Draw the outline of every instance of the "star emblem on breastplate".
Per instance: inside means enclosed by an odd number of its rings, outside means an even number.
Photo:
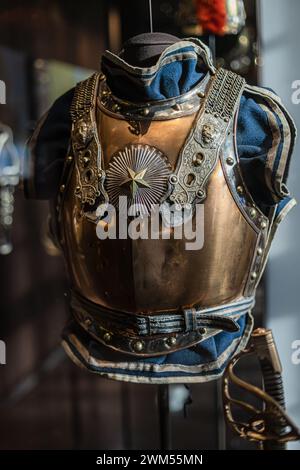
[[[147,168],[137,172],[130,168],[127,168],[128,174],[129,175],[121,184],[121,186],[128,187],[130,190],[132,198],[135,198],[136,194],[137,194],[138,188],[146,187],[151,188],[151,186],[144,178],[145,175],[147,171]]]
[[[106,185],[109,201],[114,207],[119,208],[121,196],[127,196],[127,203],[128,207],[134,206],[142,215],[150,214],[153,206],[160,203],[168,188],[168,179],[171,173],[171,167],[166,157],[161,151],[154,147],[144,144],[130,144],[125,147],[114,154],[110,160],[106,174]]]

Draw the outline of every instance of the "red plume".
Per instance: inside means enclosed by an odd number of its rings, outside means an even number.
[[[202,28],[204,33],[207,33],[219,35],[223,35],[226,24],[226,0],[196,0],[196,14],[199,22]]]

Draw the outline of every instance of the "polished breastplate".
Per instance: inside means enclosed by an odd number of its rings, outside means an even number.
[[[264,266],[269,226],[269,221],[256,205],[243,181],[235,143],[238,106],[244,85],[244,80],[232,73],[221,70],[214,76],[207,76],[195,90],[175,100],[137,105],[119,100],[112,96],[103,77],[97,74],[77,86],[72,108],[73,125],[70,148],[65,164],[64,174],[58,201],[58,224],[60,228],[60,243],[64,254],[72,288],[72,309],[75,317],[82,327],[98,340],[115,349],[131,354],[151,355],[163,354],[192,345],[224,329],[235,332],[237,318],[253,306],[253,296]],[[126,185],[130,187],[135,200],[142,201],[147,212],[154,203],[161,204],[160,236],[155,239],[132,238],[99,239],[96,226],[106,223],[100,208],[112,202],[115,206]],[[197,205],[203,206],[203,247],[197,250],[186,250],[186,237],[174,238],[174,224],[163,225],[164,212],[174,203],[178,212],[187,208],[195,226]]]

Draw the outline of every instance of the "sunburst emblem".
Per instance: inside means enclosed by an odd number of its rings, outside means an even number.
[[[158,204],[161,200],[167,189],[168,185],[168,179],[171,172],[170,164],[164,154],[154,147],[140,144],[131,144],[116,153],[111,160],[106,175],[106,186],[110,203],[115,207],[119,207],[120,200],[119,196],[127,196],[127,207],[131,206],[142,214],[150,214],[151,208],[154,204]]]

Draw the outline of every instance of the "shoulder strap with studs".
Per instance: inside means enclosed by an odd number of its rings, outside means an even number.
[[[102,164],[102,151],[98,134],[95,109],[98,91],[99,80],[101,80],[101,74],[96,73],[87,79],[79,83],[76,87],[71,108],[72,127],[71,142],[75,161],[76,183],[75,195],[80,199],[82,204],[90,206],[90,208],[83,211],[87,217],[98,199],[107,201],[107,195],[104,186],[105,173]]]
[[[234,115],[240,100],[245,84],[245,80],[232,72],[220,68],[211,79],[207,94],[196,118],[195,123],[183,147],[179,156],[178,163],[175,173],[170,176],[170,191],[169,200],[174,203],[182,207],[190,207],[195,201],[200,202],[206,198],[206,184],[209,177],[216,165],[220,149],[224,141],[228,131],[229,125]]]

